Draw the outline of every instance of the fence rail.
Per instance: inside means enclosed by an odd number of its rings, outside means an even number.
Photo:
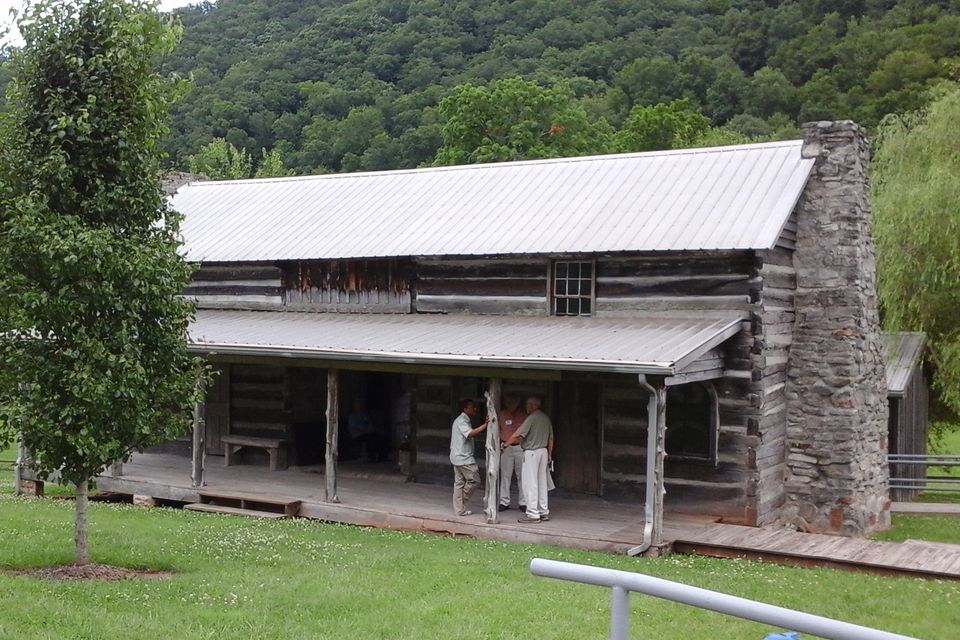
[[[906,493],[906,497],[914,497],[916,493],[922,490],[930,490],[955,492],[960,491],[960,477],[928,474],[928,467],[955,467],[960,468],[960,455],[947,455],[891,454],[887,456],[891,470],[889,485],[890,489],[896,492]]]
[[[612,588],[610,640],[627,640],[629,629],[629,593],[632,591],[770,625],[782,629],[788,629],[832,640],[916,640],[909,637],[789,609],[642,574],[536,558],[530,562],[530,570],[534,575]]]

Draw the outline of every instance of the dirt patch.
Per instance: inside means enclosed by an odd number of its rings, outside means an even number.
[[[62,581],[79,580],[116,581],[134,579],[164,579],[172,577],[174,573],[154,570],[140,570],[93,563],[87,564],[73,564],[27,569],[13,569],[1,570],[6,574]]]

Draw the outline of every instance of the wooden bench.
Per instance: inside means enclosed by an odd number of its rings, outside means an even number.
[[[281,439],[234,435],[226,435],[221,437],[224,448],[225,466],[231,466],[234,462],[234,455],[243,447],[259,448],[267,451],[269,455],[269,470],[287,469],[286,450],[287,440]]]

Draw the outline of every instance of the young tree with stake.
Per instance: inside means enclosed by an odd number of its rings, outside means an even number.
[[[18,22],[25,45],[13,53],[14,76],[8,91],[8,109],[0,124],[0,440],[18,430],[40,477],[47,478],[58,472],[60,481],[76,486],[76,561],[88,563],[87,490],[92,478],[113,461],[183,433],[205,377],[203,364],[187,352],[185,337],[194,306],[179,295],[193,268],[179,256],[179,217],[168,206],[160,188],[160,140],[179,83],[156,72],[162,55],[176,45],[179,32],[151,0],[42,0],[32,4]]]

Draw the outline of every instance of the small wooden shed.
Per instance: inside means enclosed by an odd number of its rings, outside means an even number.
[[[882,336],[882,353],[886,368],[889,406],[888,439],[889,454],[912,455],[923,455],[927,454],[929,389],[928,381],[923,369],[923,353],[927,338],[923,332],[885,332]],[[896,501],[909,500],[918,493],[919,489],[898,488],[897,478],[922,479],[926,473],[926,466],[918,464],[904,464],[892,463],[890,468],[891,486],[891,498]]]

